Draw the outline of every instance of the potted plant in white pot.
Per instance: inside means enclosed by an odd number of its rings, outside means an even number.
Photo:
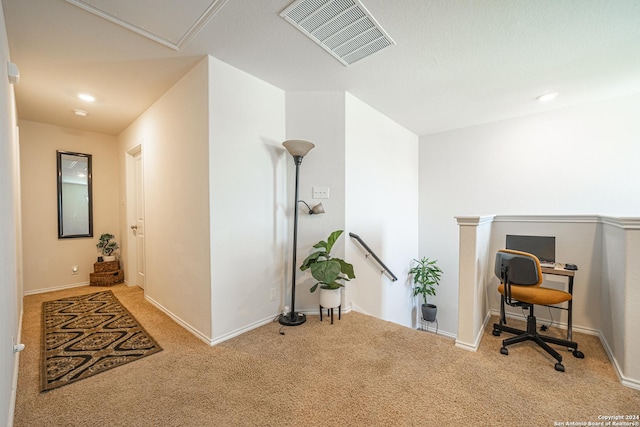
[[[343,260],[330,255],[333,246],[344,230],[336,230],[330,234],[326,241],[322,240],[312,246],[318,250],[310,254],[303,262],[300,268],[301,272],[310,269],[312,275],[317,282],[310,288],[310,292],[314,293],[319,286],[320,288],[320,305],[324,308],[335,308],[340,306],[340,288],[344,286],[344,281],[348,281],[355,278],[353,265]]]
[[[423,320],[431,322],[436,319],[437,311],[437,306],[433,304],[428,304],[427,296],[436,296],[435,286],[439,284],[440,279],[443,272],[436,264],[438,260],[431,260],[428,258],[424,257],[420,260],[414,260],[417,264],[409,270],[409,274],[412,274],[415,285],[412,290],[412,297],[421,295],[424,302],[421,307]]]
[[[116,257],[116,252],[119,248],[118,244],[115,240],[115,236],[109,233],[105,233],[100,236],[99,241],[96,246],[98,250],[102,257],[103,261],[115,261]]]

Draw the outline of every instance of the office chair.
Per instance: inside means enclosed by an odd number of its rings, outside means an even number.
[[[567,347],[569,350],[573,349],[573,355],[577,358],[584,358],[584,354],[578,350],[578,344],[572,341],[538,334],[534,312],[534,305],[553,305],[568,301],[573,298],[570,293],[558,290],[540,287],[543,281],[542,271],[539,260],[536,256],[529,253],[511,250],[499,250],[496,256],[494,272],[501,281],[498,290],[501,294],[501,305],[500,322],[493,325],[493,336],[499,336],[503,330],[517,336],[503,340],[501,354],[508,355],[507,346],[524,341],[533,341],[556,359],[555,369],[561,372],[565,371],[561,355],[546,343],[551,343]],[[525,331],[506,326],[505,303],[511,306],[518,306],[530,310],[527,319],[527,330]]]

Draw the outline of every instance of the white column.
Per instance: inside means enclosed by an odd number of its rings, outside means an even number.
[[[486,294],[486,270],[490,265],[488,258],[491,226],[494,216],[456,216],[459,227],[459,279],[458,302],[458,329],[456,341],[456,346],[467,350],[476,351],[479,345],[484,325],[489,315],[489,306]]]

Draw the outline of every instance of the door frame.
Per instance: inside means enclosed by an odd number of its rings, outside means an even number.
[[[136,212],[136,171],[135,158],[140,155],[144,170],[144,161],[142,145],[144,140],[140,139],[135,147],[127,151],[125,168],[126,182],[126,193],[125,197],[126,215],[126,223],[124,227],[127,238],[126,239],[125,280],[128,286],[137,286],[137,240],[130,226],[137,223]],[[143,257],[145,256],[143,247]]]

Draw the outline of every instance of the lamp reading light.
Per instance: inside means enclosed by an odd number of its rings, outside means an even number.
[[[299,140],[288,140],[283,142],[283,145],[293,157],[296,169],[295,187],[294,210],[294,218],[292,258],[292,278],[290,311],[284,314],[279,317],[279,323],[285,326],[297,326],[306,322],[306,314],[295,312],[295,300],[296,278],[297,262],[296,258],[297,246],[298,211],[297,207],[299,191],[299,170],[303,157],[316,146],[309,141]],[[313,209],[310,208],[310,214]]]
[[[309,210],[308,213],[310,215],[317,214],[321,214],[325,213],[322,203],[318,203],[318,204],[312,207],[311,207],[303,200],[298,200],[299,203],[304,203]]]

